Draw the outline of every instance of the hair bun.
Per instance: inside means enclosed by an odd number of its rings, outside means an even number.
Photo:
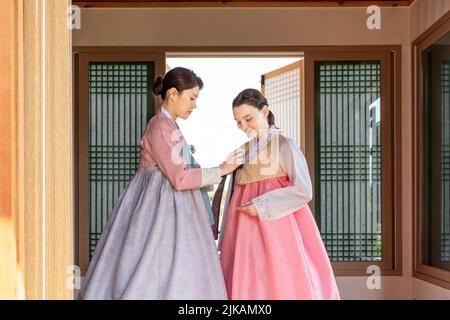
[[[155,81],[154,85],[153,86],[153,93],[158,96],[161,95],[161,94],[163,90],[163,78],[159,76],[158,76]]]
[[[273,112],[269,110],[269,113],[267,119],[269,126],[275,125],[275,118],[273,113],[271,113]]]

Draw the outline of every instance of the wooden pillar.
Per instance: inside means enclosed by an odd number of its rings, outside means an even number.
[[[6,242],[1,241],[0,252],[5,252],[10,259],[0,259],[0,294],[18,298],[35,299],[72,299],[74,290],[68,285],[70,277],[66,270],[73,264],[73,185],[72,160],[73,156],[72,125],[71,31],[67,26],[69,0],[4,0],[0,14],[0,27],[8,32],[0,33],[0,42],[10,44],[0,48],[1,82],[0,104],[3,110],[0,119],[0,161],[2,165],[0,169],[0,216],[1,226],[6,225],[8,238]],[[3,279],[9,279],[7,284]]]

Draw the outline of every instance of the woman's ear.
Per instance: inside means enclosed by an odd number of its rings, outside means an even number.
[[[166,94],[168,98],[173,100],[176,101],[177,99],[178,94],[178,90],[175,88],[174,87],[170,88],[167,92],[167,94]]]
[[[269,108],[267,105],[265,105],[262,110],[263,113],[266,118],[268,117],[270,109]]]

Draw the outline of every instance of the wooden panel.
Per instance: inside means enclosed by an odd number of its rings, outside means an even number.
[[[301,0],[297,1],[289,0],[280,0],[276,1],[270,0],[228,0],[224,1],[210,0],[179,1],[173,0],[133,0],[129,1],[123,0],[74,0],[72,4],[87,8],[94,7],[367,7],[371,5],[375,5],[387,7],[408,6],[415,0],[377,0],[373,1],[361,0]]]
[[[18,201],[24,205],[19,211],[21,231],[21,245],[23,249],[20,256],[20,263],[23,269],[26,299],[43,299],[43,280],[43,231],[42,224],[43,218],[42,201],[43,187],[42,183],[43,175],[42,148],[43,144],[42,125],[42,67],[41,59],[42,53],[41,35],[43,26],[40,17],[43,11],[42,1],[26,0],[23,4],[23,18],[24,22],[23,29],[23,86],[24,94],[23,103],[18,111],[18,125],[19,135],[23,138],[18,141],[18,156],[19,186]]]
[[[70,4],[70,0],[45,0],[45,7],[45,55],[45,94],[44,98],[45,108],[45,236],[45,299],[71,299],[73,294],[72,289],[67,284],[69,275],[68,270],[73,264],[73,168],[72,163],[73,159],[72,94],[72,86],[71,69],[72,65],[71,52],[71,30],[67,28],[67,9]]]
[[[67,27],[67,8],[70,1],[54,0],[25,0],[15,2],[24,6],[17,9],[19,30],[17,35],[18,43],[24,43],[18,55],[19,79],[17,83],[19,104],[15,111],[16,141],[15,160],[16,166],[14,170],[17,182],[16,191],[16,208],[19,237],[19,263],[23,276],[26,299],[71,299],[73,295],[71,287],[67,285],[68,276],[67,269],[73,262],[73,229],[72,224],[73,214],[72,191],[73,187],[72,166],[72,140],[71,67],[71,52],[70,31]]]

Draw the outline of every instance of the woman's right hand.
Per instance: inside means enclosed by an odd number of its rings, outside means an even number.
[[[230,153],[225,162],[223,162],[220,166],[220,175],[222,176],[227,175],[234,171],[239,166],[244,163],[244,154],[243,149],[240,148]]]

